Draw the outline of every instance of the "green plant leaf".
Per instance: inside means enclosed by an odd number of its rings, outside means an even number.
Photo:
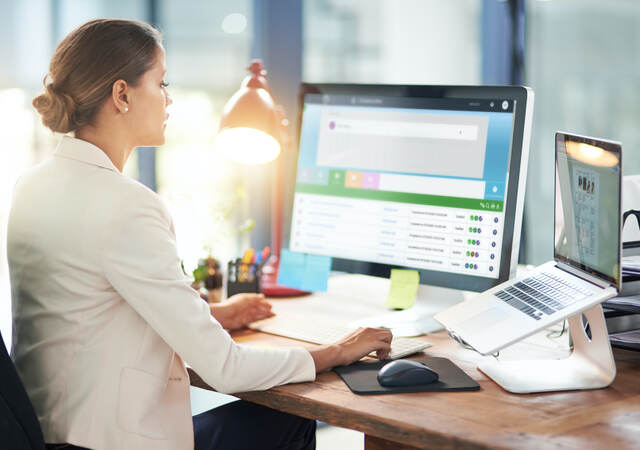
[[[254,219],[250,218],[248,219],[247,219],[238,227],[238,231],[241,233],[247,233],[252,231],[255,227],[256,223]]]

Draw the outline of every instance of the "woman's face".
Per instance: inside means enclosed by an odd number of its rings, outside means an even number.
[[[165,140],[164,132],[168,118],[167,108],[172,102],[166,88],[165,75],[166,75],[165,52],[162,48],[158,47],[154,64],[139,80],[136,86],[131,87],[131,95],[129,101],[129,123],[135,146],[156,146],[164,144]]]

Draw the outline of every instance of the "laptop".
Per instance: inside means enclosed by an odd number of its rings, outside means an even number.
[[[508,281],[439,313],[435,317],[453,336],[462,340],[482,354],[491,354],[528,336],[617,295],[621,286],[621,143],[558,132],[555,137],[555,185],[554,260],[540,266],[525,275]]]

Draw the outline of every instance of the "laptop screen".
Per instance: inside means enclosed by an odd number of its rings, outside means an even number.
[[[621,147],[619,143],[572,135],[558,132],[556,136],[555,214],[554,258],[620,287],[620,271],[621,233],[620,229],[621,213]]]

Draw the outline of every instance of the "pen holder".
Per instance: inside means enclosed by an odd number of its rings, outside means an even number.
[[[238,293],[261,293],[260,284],[261,270],[262,266],[260,264],[244,263],[238,260],[234,261],[228,261],[227,298]]]

